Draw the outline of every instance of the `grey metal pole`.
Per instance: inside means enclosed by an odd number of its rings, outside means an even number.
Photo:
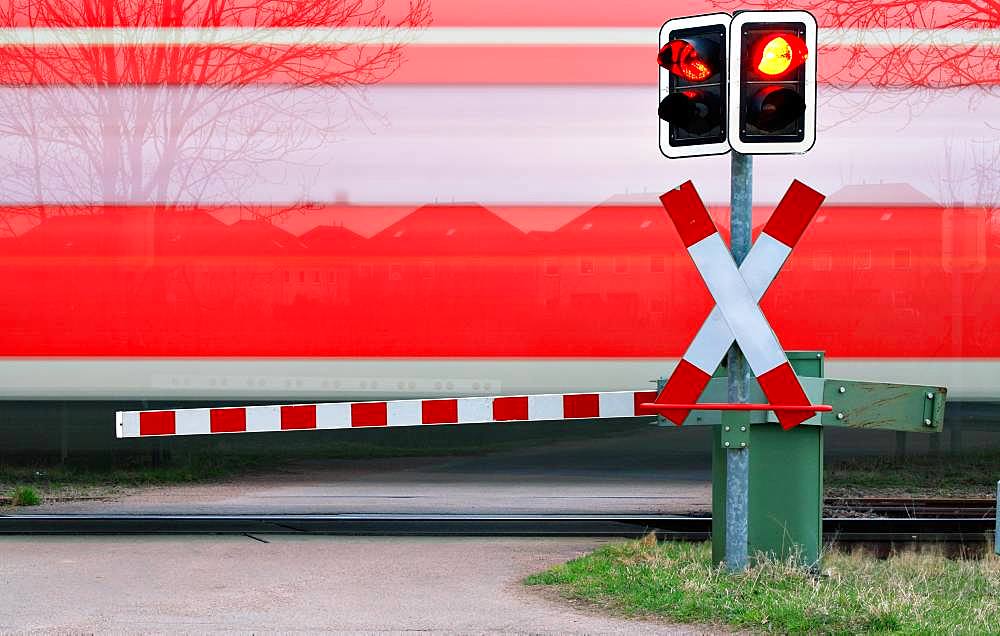
[[[740,571],[746,569],[748,562],[748,539],[749,459],[749,448],[729,448],[725,450],[727,471],[726,490],[726,524],[725,561],[729,571]],[[752,156],[731,151],[731,203],[730,214],[731,252],[738,267],[750,251],[752,218]],[[750,369],[738,345],[734,344],[728,353],[727,363],[728,373],[728,402],[733,403],[749,403]]]

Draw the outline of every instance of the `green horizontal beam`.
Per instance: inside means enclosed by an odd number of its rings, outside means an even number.
[[[946,388],[939,387],[826,379],[823,393],[823,403],[832,405],[834,411],[821,414],[822,424],[827,426],[912,432],[939,432],[943,431]]]
[[[834,411],[819,413],[802,424],[878,430],[887,430],[911,432],[942,432],[946,389],[940,387],[803,377],[798,378],[812,404],[830,404]],[[728,402],[726,379],[717,377],[712,379],[698,401],[703,403]],[[692,412],[684,426],[713,426],[722,424],[722,412],[706,410]],[[750,424],[777,423],[774,412],[754,411],[750,413]],[[766,399],[756,381],[752,380],[749,389],[749,402],[754,403],[767,403]]]

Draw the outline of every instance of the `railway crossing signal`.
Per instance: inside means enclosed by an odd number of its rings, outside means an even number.
[[[816,61],[817,31],[815,19],[805,11],[748,11],[735,14],[717,13],[669,20],[660,28],[658,60],[659,68],[659,144],[662,154],[670,158],[723,154],[733,150],[743,154],[794,154],[807,152],[815,142],[816,116]]]
[[[725,61],[729,44],[727,35],[730,15],[722,13],[669,20],[660,28],[658,61],[659,67],[659,136],[661,153],[670,158],[728,153],[730,149],[727,139],[727,69]]]
[[[729,56],[731,80],[729,84],[730,108],[728,115],[732,149],[744,154],[792,154],[807,152],[815,142],[816,116],[816,57],[817,29],[814,17],[805,11],[749,11],[739,13],[732,19]]]

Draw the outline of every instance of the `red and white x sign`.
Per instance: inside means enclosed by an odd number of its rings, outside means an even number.
[[[773,405],[806,406],[810,403],[758,303],[776,276],[824,199],[822,195],[798,181],[793,182],[740,267],[738,268],[692,183],[689,181],[659,197],[705,283],[717,304],[700,329],[676,369],[654,402],[662,404],[691,404],[697,401],[734,340],[738,343],[769,402]],[[783,429],[791,428],[812,416],[810,411],[779,411],[775,413]],[[679,426],[689,414],[688,410],[663,410],[662,415]]]

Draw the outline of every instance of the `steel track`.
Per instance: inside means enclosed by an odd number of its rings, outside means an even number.
[[[994,517],[996,513],[996,500],[991,498],[962,498],[878,497],[853,497],[831,498],[827,497],[824,504],[829,516],[871,516],[905,518],[955,518]]]
[[[662,538],[678,540],[705,540],[711,537],[711,517],[564,515],[94,515],[30,515],[0,515],[0,534],[15,535],[186,534],[291,534],[401,536],[552,536],[637,537],[655,530]],[[824,539],[839,543],[936,542],[983,543],[992,534],[995,522],[992,517],[962,518],[833,518],[824,519]]]

